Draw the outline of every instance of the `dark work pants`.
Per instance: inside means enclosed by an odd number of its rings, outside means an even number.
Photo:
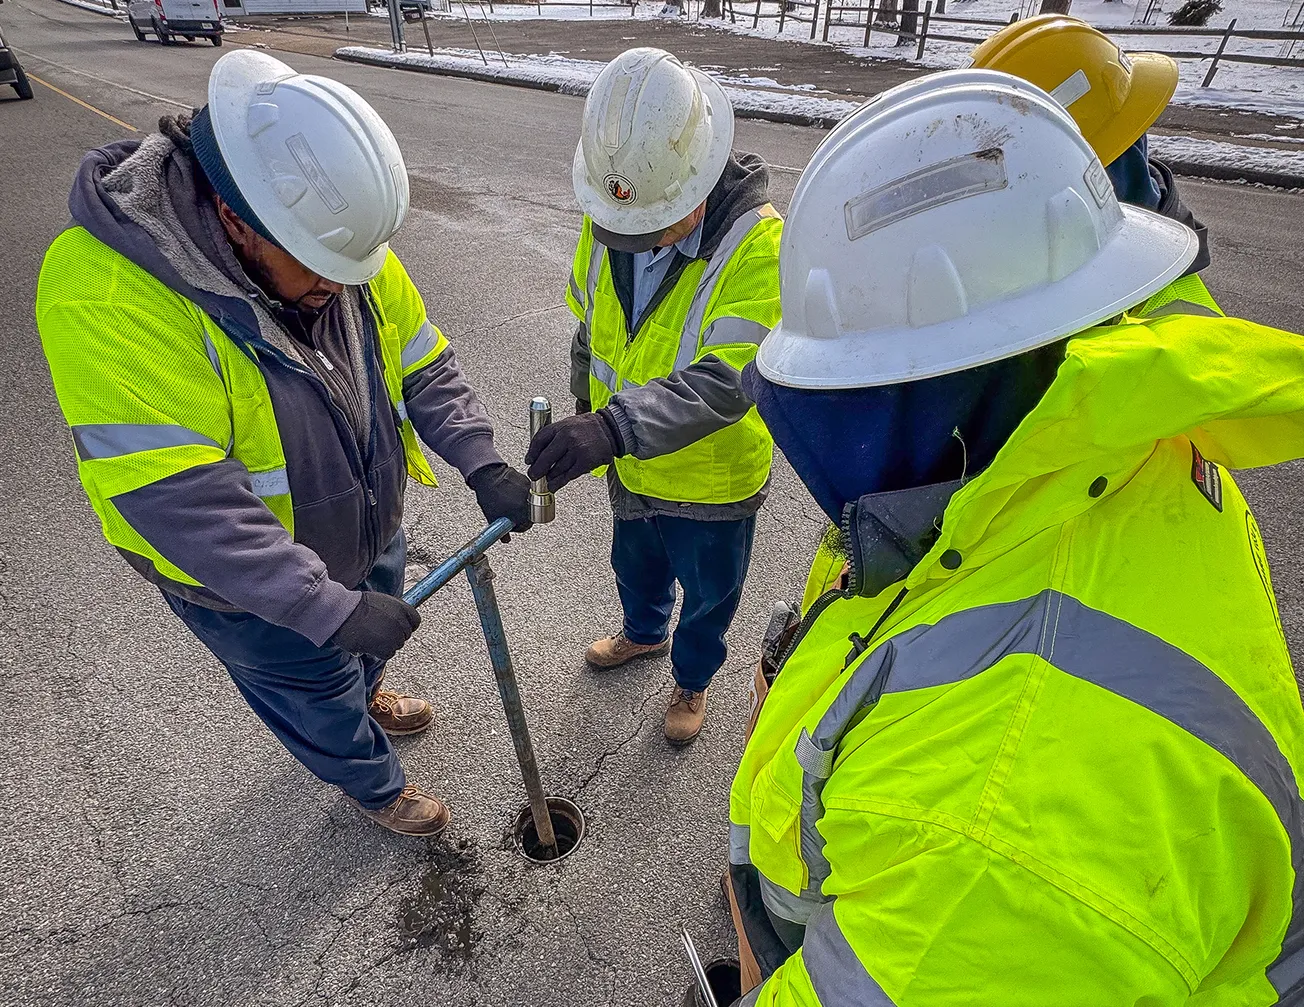
[[[369,697],[375,692],[386,665],[371,656],[357,657],[329,644],[319,647],[294,631],[267,622],[251,614],[218,612],[163,593],[170,607],[226,668],[251,708],[297,760],[324,782],[337,786],[367,809],[379,809],[396,799],[405,784],[404,771],[381,727],[368,714]],[[401,595],[406,555],[406,538],[401,529],[380,557],[359,589]]]
[[[624,613],[624,633],[633,643],[652,644],[665,640],[675,600],[675,581],[683,588],[684,598],[671,652],[675,680],[680,687],[692,691],[704,690],[726,659],[725,635],[736,612],[750,560],[755,524],[755,515],[739,521],[700,521],[664,516],[614,522],[612,564]]]

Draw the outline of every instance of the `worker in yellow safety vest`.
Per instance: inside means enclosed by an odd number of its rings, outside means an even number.
[[[443,802],[408,783],[387,736],[418,734],[434,720],[429,702],[381,688],[386,663],[417,628],[418,612],[401,599],[406,550],[402,521],[406,479],[435,485],[418,436],[466,478],[487,518],[510,517],[519,531],[529,527],[528,480],[498,456],[491,421],[388,242],[404,220],[409,200],[407,173],[396,139],[374,110],[355,92],[331,79],[301,74],[264,53],[240,49],[216,61],[205,106],[194,116],[164,118],[159,133],[93,150],[83,159],[69,202],[73,223],[51,245],[41,270],[35,314],[59,402],[72,431],[80,478],[107,538],[224,665],[250,706],[294,756],[321,779],[339,787],[381,826],[405,834],[435,836],[450,820]]]
[[[1223,314],[1198,274],[1210,263],[1207,230],[1181,199],[1172,169],[1149,152],[1147,132],[1170,102],[1178,83],[1178,66],[1171,57],[1157,53],[1126,53],[1103,33],[1080,20],[1058,13],[1020,20],[992,35],[972,51],[972,67],[1012,73],[1042,88],[1068,110],[1101,161],[1120,201],[1158,212],[1189,227],[1199,238],[1199,251],[1182,275],[1132,309],[1135,316],[1156,317],[1173,312]],[[835,522],[822,536],[808,576],[802,602],[803,612],[826,590],[839,584],[847,569],[847,539]]]
[[[590,645],[585,656],[591,665],[605,670],[670,650],[675,681],[665,713],[664,734],[673,745],[690,744],[704,723],[708,684],[726,659],[725,635],[735,614],[750,560],[756,514],[768,493],[773,441],[741,388],[741,368],[753,359],[758,342],[779,318],[777,258],[782,221],[768,201],[768,168],[757,155],[733,153],[733,111],[720,85],[662,50],[638,47],[617,57],[600,73],[587,98],[573,172],[577,200],[585,213],[565,299],[579,322],[571,351],[571,384],[578,412],[536,435],[526,456],[530,478],[546,478],[554,491],[586,471],[605,468],[614,519],[611,559],[624,616],[621,630]],[[683,589],[683,604],[671,646],[669,628],[677,582]]]
[[[1015,76],[979,69],[937,73],[887,92],[846,119],[820,146],[795,188],[781,256],[783,316],[743,379],[783,454],[826,514],[845,518],[854,556],[848,588],[826,593],[805,615],[758,715],[730,793],[730,886],[748,1007],[926,1007],[1300,1003],[1304,993],[1304,719],[1258,527],[1230,471],[1304,457],[1304,339],[1245,321],[1188,312],[1141,319],[1127,312],[1187,270],[1199,242],[1182,223],[1118,201],[1102,164],[1059,104]]]

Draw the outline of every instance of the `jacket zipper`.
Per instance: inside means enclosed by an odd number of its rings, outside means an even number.
[[[334,400],[324,379],[310,369],[293,360],[283,352],[259,337],[243,338],[242,342],[266,352],[292,372],[308,378],[316,386],[332,416],[337,435],[343,443],[351,469],[366,493],[368,501],[368,524],[370,552],[365,565],[369,572],[380,553],[376,544],[379,534],[376,512],[377,500],[373,491],[356,435],[342,409]],[[270,314],[275,315],[269,301],[260,293],[257,297]],[[314,346],[314,350],[324,360],[331,372],[335,369]],[[370,358],[368,358],[368,380],[370,380]],[[370,437],[374,438],[374,416]]]

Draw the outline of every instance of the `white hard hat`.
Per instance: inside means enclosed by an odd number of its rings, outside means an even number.
[[[641,251],[653,247],[667,228],[686,218],[703,203],[719,179],[731,153],[734,130],[733,110],[721,87],[704,73],[685,66],[672,54],[656,48],[634,48],[615,58],[603,69],[591,87],[584,109],[580,139],[573,163],[573,182],[578,202],[593,223],[599,242],[624,251]]]
[[[391,130],[361,96],[341,83],[321,76],[301,74],[266,53],[242,49],[225,54],[213,67],[209,83],[209,117],[218,148],[239,192],[276,242],[306,268],[327,279],[344,284],[361,284],[375,277],[385,262],[389,241],[409,210],[409,186],[404,160]]]
[[[1183,273],[1199,248],[1195,234],[1178,222],[1119,202],[1100,162],[1065,110],[1040,88],[1001,72],[979,70],[940,72],[889,90],[850,115],[820,145],[796,186],[780,245],[781,322],[763,341],[756,361],[761,374],[778,385],[813,388],[867,387],[927,378],[1010,357],[1090,327],[1145,299]]]

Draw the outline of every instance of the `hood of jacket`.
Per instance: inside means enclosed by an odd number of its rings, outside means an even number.
[[[760,155],[749,153],[734,153],[728,160],[721,177],[707,199],[698,258],[710,258],[734,222],[746,212],[766,204],[769,200],[768,191],[769,169]]]
[[[196,191],[193,158],[163,134],[151,134],[143,140],[119,141],[86,153],[79,168],[68,201],[72,221],[204,311],[239,344],[259,339],[302,365],[304,354],[275,319],[259,288],[248,278],[230,246],[213,205]]]
[[[1192,230],[1198,238],[1199,246],[1196,257],[1183,275],[1191,275],[1199,272],[1208,266],[1211,260],[1209,249],[1207,228],[1181,200],[1173,173],[1163,162],[1150,157],[1148,166],[1151,177],[1160,192],[1159,205],[1155,211],[1183,224]]]
[[[1256,468],[1304,457],[1304,341],[1299,336],[1239,319],[1174,315],[1148,321],[1096,327],[1068,341],[1064,361],[1049,389],[1006,442],[988,468],[957,491],[948,504],[937,541],[907,579],[907,587],[924,582],[946,550],[958,550],[965,564],[983,564],[1045,529],[1076,517],[1130,479],[1165,438],[1189,438],[1204,458],[1230,469]],[[1094,498],[1087,490],[1102,477],[1107,482]]]

